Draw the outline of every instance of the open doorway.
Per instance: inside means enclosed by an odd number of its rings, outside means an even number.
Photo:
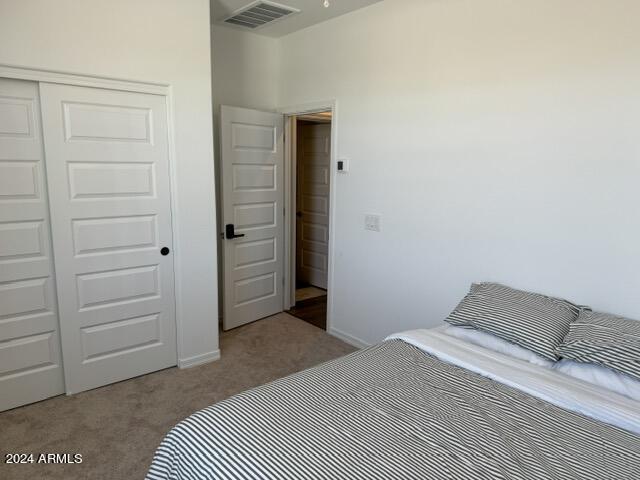
[[[290,308],[287,312],[322,329],[327,329],[327,297],[329,260],[331,152],[332,111],[326,110],[289,117],[291,172],[291,211],[296,213],[290,223],[291,233],[291,244],[290,255],[292,279],[290,297]]]

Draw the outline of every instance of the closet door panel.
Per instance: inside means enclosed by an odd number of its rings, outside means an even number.
[[[48,177],[51,192],[52,226],[60,309],[67,392],[73,393],[176,365],[176,349],[166,100],[163,96],[43,83],[40,85]],[[169,255],[160,254],[163,247],[169,248]]]
[[[37,83],[0,78],[0,411],[44,399],[64,392],[57,309],[52,256],[40,117],[40,110]]]

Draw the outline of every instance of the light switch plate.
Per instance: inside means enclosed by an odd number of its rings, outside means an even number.
[[[376,214],[365,214],[364,228],[371,231],[380,232],[381,228],[381,216]]]
[[[337,169],[338,173],[348,173],[349,169],[349,159],[347,158],[342,157],[337,159]]]

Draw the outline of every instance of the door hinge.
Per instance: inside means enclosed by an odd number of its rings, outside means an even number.
[[[283,216],[286,216],[286,207],[283,207]]]
[[[284,287],[285,283],[285,278],[283,275],[282,280],[282,284]]]

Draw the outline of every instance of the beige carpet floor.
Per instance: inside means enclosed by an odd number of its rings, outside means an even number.
[[[126,480],[143,479],[155,449],[169,429],[181,420],[196,411],[245,390],[352,352],[354,348],[303,321],[283,313],[222,334],[220,340],[222,357],[219,361],[185,370],[172,368],[72,396],[60,396],[0,414],[0,480],[49,479],[62,480],[83,479]],[[6,465],[3,458],[7,452],[24,453],[82,453],[84,462],[74,465]]]

